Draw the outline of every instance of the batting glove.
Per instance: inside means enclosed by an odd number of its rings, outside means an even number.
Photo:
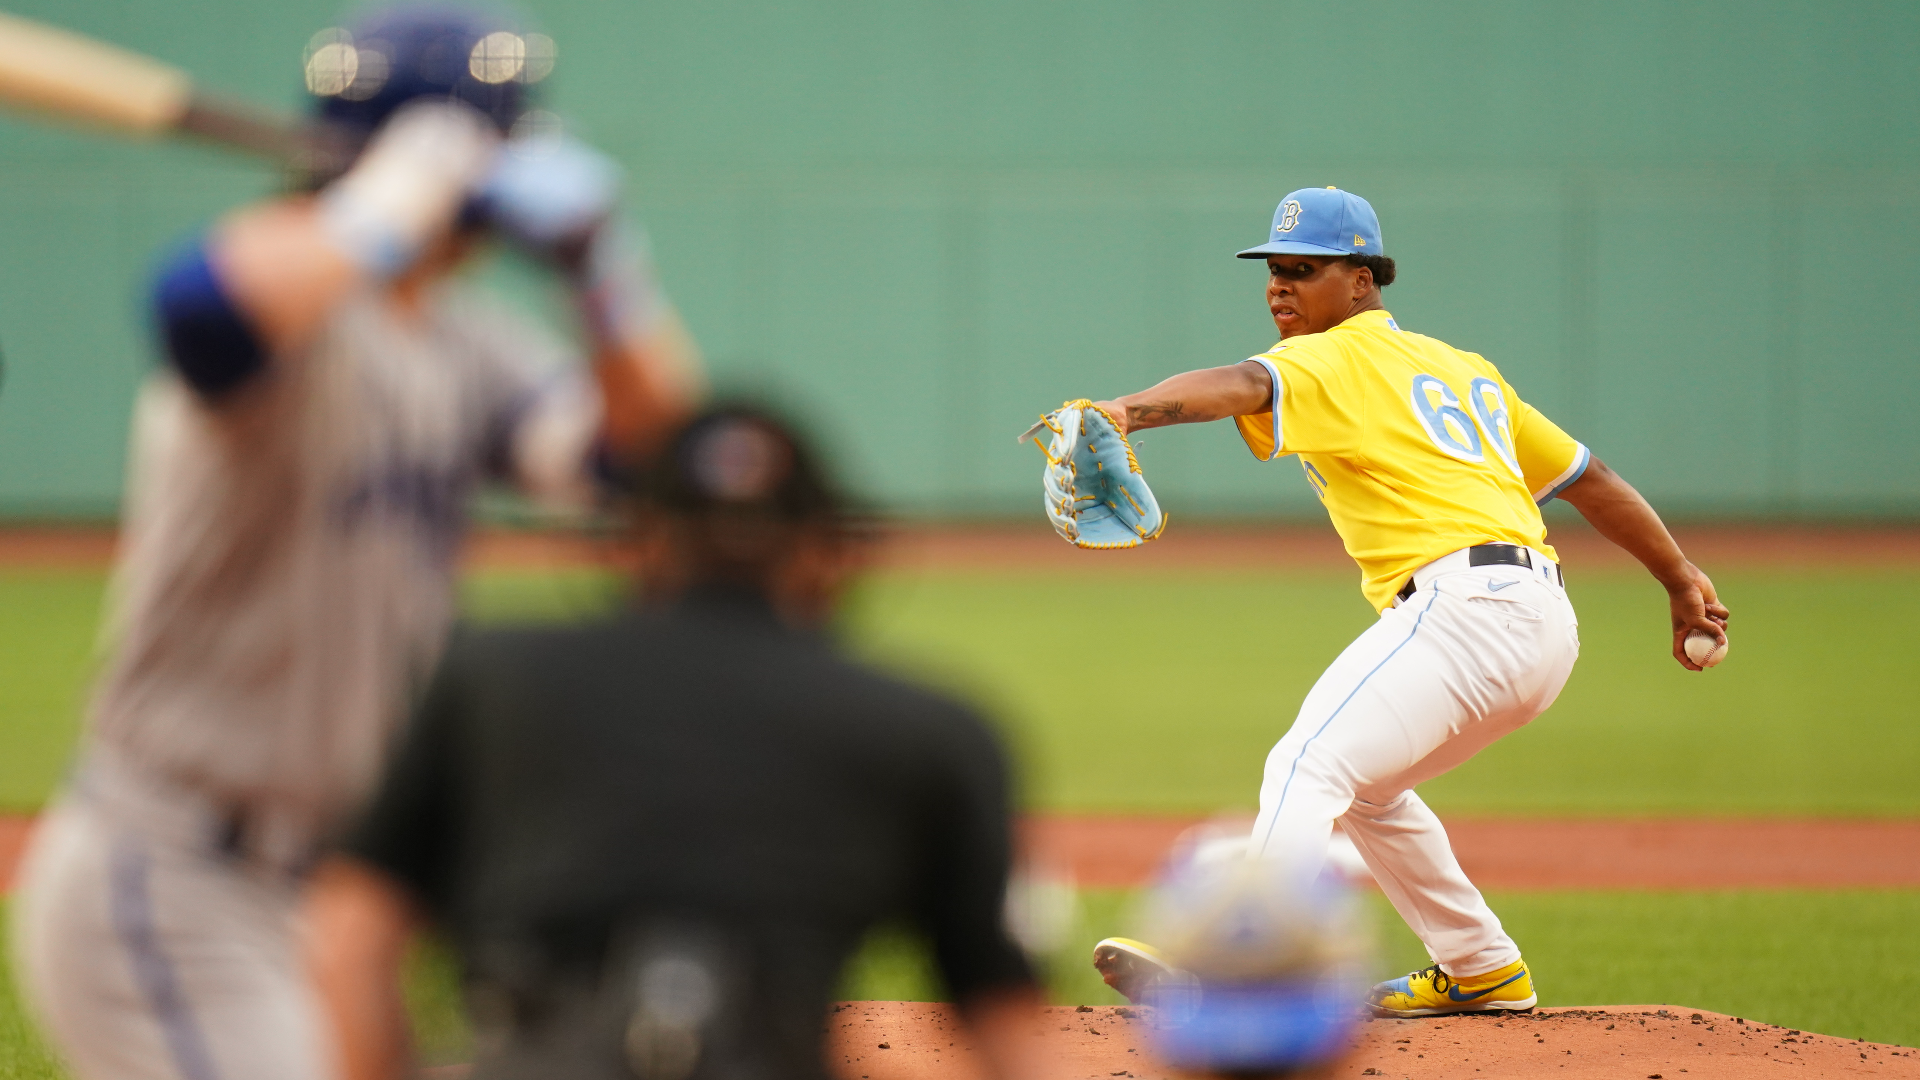
[[[575,139],[563,138],[510,144],[477,191],[472,210],[492,228],[536,256],[565,265],[579,262],[593,233],[613,214],[621,192],[622,170],[611,158]]]

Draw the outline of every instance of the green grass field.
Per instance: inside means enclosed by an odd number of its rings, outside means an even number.
[[[1545,716],[1423,792],[1443,811],[1531,815],[1920,815],[1919,669],[1910,652],[1920,635],[1920,572],[1812,572],[1723,574],[1719,585],[1735,611],[1733,652],[1727,665],[1703,675],[1684,672],[1665,653],[1665,605],[1656,585],[1636,574],[1596,574],[1573,583],[1582,622],[1583,657],[1560,701]],[[947,574],[879,577],[862,589],[848,613],[847,630],[859,647],[884,663],[953,688],[990,708],[1018,748],[1031,805],[1057,810],[1189,811],[1252,806],[1262,761],[1320,669],[1372,618],[1349,575]],[[92,657],[102,580],[98,574],[20,574],[0,575],[0,808],[29,810],[41,804],[66,762]],[[564,617],[608,604],[607,583],[591,574],[495,574],[472,583],[468,606],[480,618]]]
[[[1582,620],[1583,657],[1559,702],[1543,717],[1422,792],[1441,811],[1533,815],[1911,815],[1920,813],[1920,669],[1911,656],[1920,631],[1920,573],[1726,573],[1716,582],[1735,613],[1729,662],[1709,673],[1688,673],[1668,657],[1665,598],[1656,585],[1637,573],[1575,578],[1571,589]],[[1253,806],[1265,753],[1291,723],[1298,702],[1328,661],[1373,618],[1349,576],[1192,574],[1164,576],[950,575],[886,579],[873,584],[853,613],[855,635],[877,656],[967,690],[996,709],[1024,754],[1033,805],[1051,809],[1165,811]]]
[[[1734,612],[1734,651],[1726,666],[1701,676],[1682,671],[1665,655],[1664,600],[1653,583],[1631,573],[1576,576],[1572,592],[1582,617],[1583,659],[1561,700],[1547,715],[1424,791],[1443,813],[1546,815],[1914,816],[1920,813],[1920,670],[1908,653],[1920,634],[1920,572],[1899,570],[1725,573],[1716,580]],[[1319,670],[1372,618],[1348,574],[1195,573],[967,574],[881,575],[861,589],[845,621],[850,640],[879,662],[948,687],[986,706],[1015,745],[1029,806],[1056,811],[1186,812],[1251,807],[1263,758]],[[1707,1008],[1849,1037],[1920,1044],[1920,1024],[1904,1005],[1920,993],[1920,890],[1514,893],[1491,897],[1535,965],[1546,1004],[1657,1002]],[[0,573],[0,807],[28,811],[42,803],[65,767],[93,654],[100,575]],[[613,603],[604,577],[576,574],[491,574],[469,584],[468,610],[482,620],[572,617]],[[1083,895],[1080,927],[1050,967],[1054,994],[1061,1001],[1115,1001],[1082,960],[1091,940],[1127,926],[1128,893]],[[937,994],[912,944],[883,936],[847,976],[850,996],[914,998]],[[428,1043],[439,1057],[459,1056],[461,1037],[444,963],[427,956],[415,987]],[[0,981],[0,1077],[52,1075],[13,1006]],[[1412,938],[1380,903],[1383,971],[1407,971],[1424,959]]]
[[[1842,1037],[1920,1045],[1920,1023],[1909,1004],[1920,987],[1920,890],[1723,890],[1701,891],[1489,892],[1489,899],[1526,953],[1544,1005],[1653,1004],[1701,1008]],[[1047,964],[1052,993],[1059,1002],[1121,1004],[1085,960],[1098,937],[1128,931],[1135,893],[1101,890],[1082,895],[1079,925],[1068,943]],[[938,1000],[939,990],[913,945],[891,936],[879,939],[850,974],[847,996],[855,999]],[[1423,950],[1381,896],[1368,894],[1379,931],[1380,977],[1401,974],[1428,963]]]

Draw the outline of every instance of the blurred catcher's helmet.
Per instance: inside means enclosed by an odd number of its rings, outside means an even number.
[[[1155,1008],[1154,1035],[1160,1057],[1173,1067],[1218,1075],[1255,1077],[1282,1076],[1326,1063],[1347,1050],[1367,983],[1371,941],[1351,895],[1340,881],[1257,857],[1194,860],[1175,868],[1154,892],[1147,911],[1148,934],[1185,978],[1165,980],[1148,991],[1143,1001]]]
[[[634,492],[652,509],[680,515],[740,515],[783,521],[825,520],[844,513],[843,501],[801,436],[769,411],[740,401],[715,405],[689,420],[669,438],[665,447],[635,478]]]
[[[710,406],[669,437],[665,446],[636,468],[630,487],[642,527],[671,523],[688,542],[697,577],[705,582],[758,583],[787,554],[800,530],[820,530],[844,539],[859,539],[862,528],[849,501],[797,431],[765,409],[745,402]]]
[[[310,39],[304,58],[305,86],[323,137],[339,158],[350,159],[378,127],[404,104],[424,97],[463,102],[489,117],[504,135],[529,113],[533,87],[551,72],[556,54],[551,38],[526,30],[518,19],[497,9],[422,3],[375,8],[355,19],[351,25],[323,30]]]

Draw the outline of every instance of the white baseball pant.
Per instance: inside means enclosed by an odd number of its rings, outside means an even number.
[[[1481,749],[1533,719],[1553,703],[1578,656],[1577,619],[1552,562],[1532,551],[1533,568],[1504,565],[1470,566],[1465,549],[1436,561],[1415,574],[1416,592],[1392,606],[1339,656],[1308,693],[1294,724],[1268,755],[1250,850],[1300,866],[1323,866],[1333,823],[1338,820],[1394,906],[1442,969],[1455,977],[1470,977],[1510,964],[1521,954],[1456,860],[1440,820],[1412,789],[1468,760]]]
[[[178,789],[170,792],[118,770],[94,768],[40,821],[23,865],[14,902],[13,943],[18,973],[42,1026],[78,1080],[331,1080],[337,1070],[299,947],[299,881],[293,873],[222,850],[219,819]]]

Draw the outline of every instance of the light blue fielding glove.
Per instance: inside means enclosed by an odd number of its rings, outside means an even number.
[[[1065,539],[1085,549],[1116,549],[1136,547],[1161,535],[1167,521],[1142,474],[1131,445],[1108,414],[1084,398],[1064,403],[1021,436],[1022,442],[1031,437],[1047,456],[1048,464],[1043,475],[1046,511],[1056,531]],[[1035,437],[1043,427],[1054,432],[1050,447]]]

